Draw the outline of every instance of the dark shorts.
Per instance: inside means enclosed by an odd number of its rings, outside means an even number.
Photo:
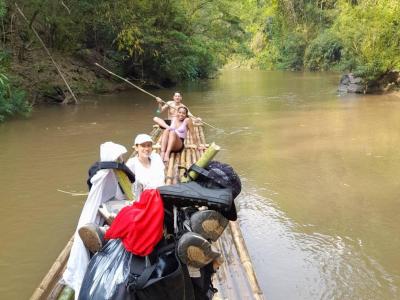
[[[171,120],[169,120],[165,119],[164,122],[169,126],[171,126]],[[165,129],[166,129],[166,128],[160,125],[160,128]]]
[[[178,138],[181,140],[182,144],[181,148],[175,151],[172,152],[176,153],[180,153],[184,148],[184,139],[182,138]]]

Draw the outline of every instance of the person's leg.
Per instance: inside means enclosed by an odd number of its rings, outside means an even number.
[[[156,124],[158,124],[161,128],[165,129],[169,128],[170,124],[169,124],[162,119],[158,117],[154,117],[153,120]]]
[[[162,160],[164,160],[164,156],[167,148],[169,136],[170,131],[168,130],[164,130],[162,135],[161,142],[161,150],[160,155]]]
[[[164,161],[169,161],[169,156],[171,152],[175,152],[180,150],[182,147],[182,141],[174,131],[170,131],[169,134],[168,138],[168,142],[164,157]]]

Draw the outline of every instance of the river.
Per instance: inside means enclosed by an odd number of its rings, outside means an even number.
[[[151,90],[164,99],[169,99],[175,90],[181,91],[185,102],[193,113],[219,129],[206,128],[207,141],[216,141],[222,148],[218,160],[230,163],[241,176],[244,189],[237,200],[241,227],[261,286],[267,299],[400,299],[400,224],[400,153],[400,99],[393,95],[378,96],[364,95],[338,95],[336,91],[339,76],[335,74],[226,70],[217,79],[188,83],[169,90]],[[135,133],[149,132],[156,105],[149,97],[137,91],[131,90],[117,94],[83,98],[79,106],[37,106],[31,118],[14,120],[0,125],[0,217],[1,238],[0,255],[0,299],[26,299],[31,295],[73,233],[85,198],[57,191],[86,192],[86,169],[99,157],[99,144],[109,140],[130,146]]]

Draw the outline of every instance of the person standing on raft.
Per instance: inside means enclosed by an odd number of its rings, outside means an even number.
[[[185,106],[182,102],[182,97],[180,93],[179,92],[175,92],[173,97],[173,101],[169,101],[165,102],[160,98],[156,96],[156,100],[158,104],[158,112],[163,113],[166,109],[167,111],[167,118],[165,119],[164,120],[158,117],[154,117],[153,120],[156,123],[162,128],[165,129],[164,123],[166,123],[169,127],[171,124],[172,120],[177,114],[178,108],[182,107],[186,107]]]

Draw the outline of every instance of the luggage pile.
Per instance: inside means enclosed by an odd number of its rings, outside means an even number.
[[[220,254],[212,245],[220,236],[230,220],[234,221],[237,217],[234,201],[241,189],[241,181],[235,172],[229,165],[213,161],[205,169],[197,168],[199,175],[198,179],[194,181],[159,187],[157,191],[144,192],[138,201],[147,212],[154,210],[154,206],[144,205],[145,199],[151,193],[152,200],[148,203],[156,203],[155,197],[161,196],[164,211],[163,226],[163,234],[158,242],[152,244],[153,250],[147,255],[138,255],[138,251],[128,251],[126,239],[110,239],[101,250],[92,257],[85,275],[78,299],[111,299],[115,300],[130,299],[180,299],[184,300],[195,299],[211,299],[216,291],[212,284],[212,276],[221,262]],[[140,219],[141,225],[145,224],[141,232],[154,233],[154,229],[145,230],[152,221],[158,222],[157,217]],[[120,214],[127,214],[124,208],[114,221],[118,225],[118,218]],[[126,208],[132,212],[135,208]],[[130,221],[136,217],[129,216]],[[113,231],[113,224],[109,230]]]

